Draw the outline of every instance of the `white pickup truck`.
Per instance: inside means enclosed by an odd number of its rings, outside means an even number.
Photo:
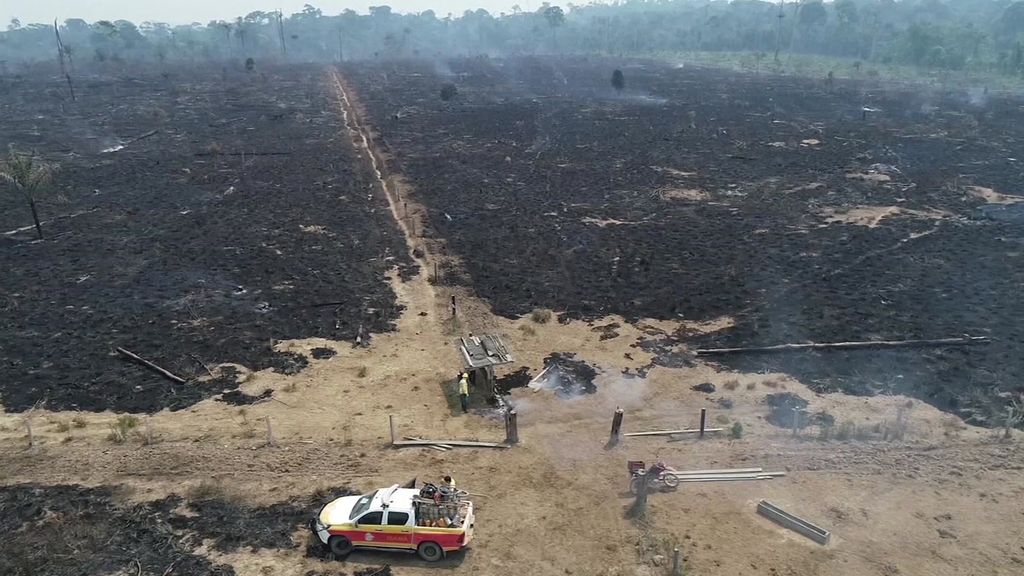
[[[338,498],[325,505],[311,523],[311,528],[318,538],[336,557],[343,558],[358,548],[414,551],[424,560],[431,562],[440,561],[447,553],[465,548],[472,540],[475,517],[472,502],[463,499],[459,494],[430,486],[424,489],[404,488],[394,485],[362,495]]]

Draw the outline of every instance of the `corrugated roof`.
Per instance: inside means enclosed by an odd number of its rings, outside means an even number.
[[[457,343],[463,358],[465,366],[473,369],[510,363],[514,360],[499,335],[489,334],[484,334],[479,336],[473,336],[460,338]]]

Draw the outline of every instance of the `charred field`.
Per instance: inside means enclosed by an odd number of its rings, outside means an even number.
[[[370,332],[388,331],[400,311],[385,275],[397,266],[403,276],[412,271],[403,240],[371,178],[344,136],[344,124],[321,66],[292,66],[252,71],[208,65],[191,68],[141,69],[77,76],[77,100],[72,102],[56,79],[40,71],[6,75],[0,83],[0,111],[5,119],[0,148],[33,151],[57,169],[54,189],[38,199],[44,239],[37,241],[29,210],[22,198],[6,193],[0,200],[0,257],[4,271],[0,293],[0,400],[7,411],[22,411],[40,403],[51,410],[152,412],[186,407],[237,385],[230,373],[208,385],[179,385],[116,355],[120,346],[189,380],[206,375],[206,368],[230,361],[257,370],[270,367],[288,373],[302,368],[307,360],[273,350],[274,341],[317,336],[347,341],[363,325]]]
[[[378,143],[427,209],[426,237],[439,239],[459,260],[460,270],[447,276],[468,285],[500,314],[513,318],[541,306],[569,318],[595,319],[614,312],[629,318],[708,320],[732,317],[733,327],[700,337],[677,332],[669,340],[692,348],[769,345],[779,343],[990,336],[989,346],[926,349],[734,356],[717,359],[728,369],[789,372],[820,392],[909,394],[981,424],[994,425],[1009,395],[1021,392],[1024,307],[1017,296],[1024,279],[1021,264],[1024,225],[1014,214],[1023,169],[1015,155],[1024,134],[1024,105],[1019,98],[972,87],[927,87],[892,84],[869,78],[839,81],[735,73],[654,62],[583,58],[525,58],[349,64],[342,68],[378,133]],[[626,90],[616,91],[609,81],[615,68],[624,71]],[[990,218],[988,209],[1008,207],[1007,218]],[[457,87],[455,98],[440,98],[446,83]]]

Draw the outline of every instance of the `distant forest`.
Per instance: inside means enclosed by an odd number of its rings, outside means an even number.
[[[515,5],[509,13],[492,14],[482,9],[457,15],[429,11],[401,15],[385,5],[370,7],[366,15],[349,10],[331,16],[310,5],[292,15],[256,11],[229,21],[172,25],[158,22],[100,21],[92,23],[72,18],[57,24],[22,23],[15,18],[0,35],[0,63],[7,69],[33,62],[57,62],[57,31],[67,66],[112,66],[129,61],[160,62],[247,60],[331,61],[357,59],[523,54],[606,54],[634,56],[691,52],[750,52],[759,63],[792,53],[840,57],[879,64],[902,64],[934,69],[986,71],[1018,76],[1024,72],[1024,0],[849,0],[796,2],[668,0],[629,0],[610,4],[556,6],[546,3],[534,12],[524,12]]]

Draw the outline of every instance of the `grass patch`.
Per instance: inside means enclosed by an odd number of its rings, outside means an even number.
[[[732,379],[727,381],[723,384],[723,388],[727,390],[732,391],[737,389],[739,385],[739,381],[736,379]]]
[[[125,414],[118,417],[117,420],[110,425],[111,430],[107,437],[108,440],[116,444],[122,444],[126,442],[132,432],[136,430],[139,424],[139,419],[134,416]]]
[[[716,423],[723,425],[727,424],[730,422],[730,418],[727,416],[723,414],[718,414],[715,419]]]
[[[746,389],[749,391],[755,390],[757,385],[756,382],[750,382],[746,385]]]
[[[357,373],[357,377],[361,378],[365,378],[368,374],[368,367],[366,366],[362,366],[358,368]]]
[[[54,429],[56,432],[63,433],[70,431],[71,427],[70,423],[67,421],[62,419],[58,419],[54,424]]]
[[[188,488],[186,492],[186,497],[189,501],[196,502],[215,500],[230,501],[234,500],[234,494],[223,484],[219,481],[215,480],[202,480],[199,483]]]
[[[528,336],[536,336],[536,331],[532,325],[527,324],[523,324],[518,327],[518,329]]]
[[[75,415],[71,420],[71,425],[75,428],[81,429],[86,427],[88,423],[87,419],[82,415]]]
[[[530,317],[532,321],[538,324],[544,324],[548,323],[551,319],[553,315],[553,311],[549,309],[543,308],[536,308],[531,312]]]
[[[744,431],[743,425],[738,421],[734,422],[729,431],[731,439],[738,439],[742,438]]]

